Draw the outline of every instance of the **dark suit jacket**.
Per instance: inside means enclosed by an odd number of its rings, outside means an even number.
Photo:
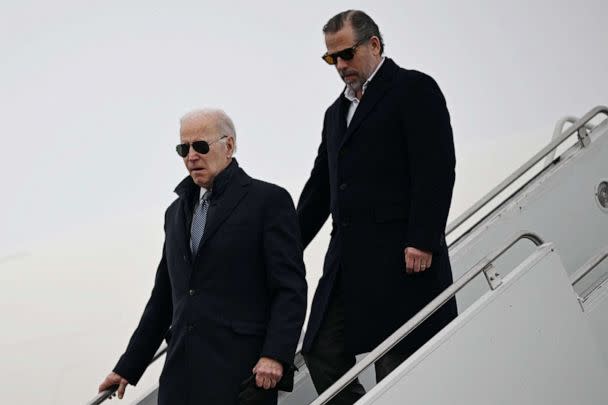
[[[333,226],[330,244],[326,255],[323,274],[315,294],[303,349],[309,351],[323,318],[332,287],[338,276],[344,290],[347,348],[354,353],[363,353],[372,349],[411,317],[453,281],[444,234],[455,177],[455,159],[450,119],[444,98],[434,79],[420,72],[400,68],[388,57],[368,86],[348,128],[345,122],[349,101],[342,95],[326,110],[321,142],[311,175],[304,188],[297,207],[304,246],[309,244],[331,213]],[[415,350],[456,315],[455,299],[453,300],[398,346],[398,351],[409,352]],[[433,252],[432,266],[423,273],[409,275],[405,273],[404,248],[409,246]]]
[[[218,175],[214,182],[205,232],[197,254],[192,258],[189,245],[192,210],[200,189],[189,176],[175,189],[179,197],[167,210],[165,216],[165,243],[153,290],[139,324],[114,370],[133,384],[137,383],[170,327],[171,332],[165,364],[160,379],[159,404],[236,404],[240,383],[247,379],[261,355],[279,360],[287,367],[292,364],[305,313],[307,293],[301,243],[295,209],[291,198],[287,191],[275,185],[252,179],[233,161],[230,166]]]

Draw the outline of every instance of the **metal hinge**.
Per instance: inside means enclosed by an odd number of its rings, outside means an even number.
[[[577,300],[581,308],[581,311],[584,312],[585,312],[585,307],[584,305],[585,299],[579,296],[577,296]]]
[[[491,289],[494,290],[498,288],[502,283],[503,282],[502,278],[491,263],[490,263],[484,267],[483,271],[487,281],[490,286]]]
[[[580,139],[582,147],[587,147],[591,142],[590,137],[589,137],[587,128],[584,126],[578,130],[578,138]]]

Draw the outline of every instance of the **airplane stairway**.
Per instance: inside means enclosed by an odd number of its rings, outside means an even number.
[[[551,142],[477,203],[448,226],[447,233],[455,283],[369,354],[359,357],[358,364],[319,397],[314,390],[308,372],[300,354],[296,355],[297,371],[293,393],[280,393],[279,403],[283,405],[323,404],[358,376],[368,392],[358,404],[424,403],[429,404],[597,404],[608,403],[608,323],[608,119],[592,126],[592,121],[603,115],[608,116],[608,107],[597,107],[578,120],[569,117],[559,122]],[[459,307],[459,316],[380,383],[375,386],[372,364],[455,294]],[[136,404],[156,404],[156,387],[152,387]],[[575,135],[576,142],[555,158],[555,151]],[[105,391],[89,404],[101,403],[110,393]],[[573,124],[565,131],[561,128],[567,123]]]

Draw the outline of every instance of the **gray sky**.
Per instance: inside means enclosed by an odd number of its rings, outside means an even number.
[[[575,1],[443,1],[305,2],[206,2],[110,1],[86,2],[57,0],[52,2],[23,1],[0,5],[0,131],[4,145],[0,152],[0,183],[4,192],[0,213],[0,306],[7,330],[0,338],[5,357],[0,374],[14,403],[80,403],[88,398],[121,352],[148,296],[162,241],[162,212],[174,197],[172,190],[186,173],[173,148],[178,140],[178,118],[189,109],[207,106],[222,107],[234,118],[239,138],[238,159],[250,175],[284,185],[296,200],[310,170],[318,146],[323,113],[343,87],[335,71],[319,59],[325,49],[320,28],[330,16],[347,8],[363,8],[377,21],[384,36],[387,54],[402,66],[431,73],[443,89],[451,112],[457,153],[457,179],[451,219],[466,208],[550,140],[555,121],[565,115],[582,115],[597,104],[608,104],[608,58],[605,53],[607,2],[599,0]],[[328,234],[325,230],[306,252],[311,287],[315,286]]]

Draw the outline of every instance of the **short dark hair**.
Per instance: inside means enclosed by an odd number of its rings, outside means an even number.
[[[369,15],[362,11],[358,10],[346,10],[334,16],[327,22],[323,28],[323,34],[335,33],[341,30],[347,22],[350,23],[353,29],[357,42],[367,40],[374,36],[378,37],[380,42],[380,54],[383,54],[384,48],[384,41],[377,25]]]

